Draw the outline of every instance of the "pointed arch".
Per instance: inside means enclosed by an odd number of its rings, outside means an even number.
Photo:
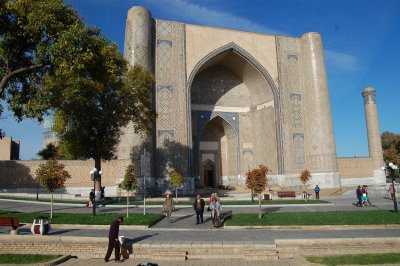
[[[213,58],[225,52],[230,51],[234,52],[243,58],[258,71],[265,79],[270,87],[272,91],[274,101],[275,121],[276,138],[277,148],[278,170],[278,174],[283,174],[284,165],[283,154],[283,139],[282,134],[281,109],[280,93],[276,85],[268,71],[249,53],[235,43],[231,42],[221,47],[216,49],[208,54],[197,63],[190,74],[188,79],[187,86],[189,94],[195,77],[207,63]],[[191,111],[191,106],[189,106],[189,114]],[[190,104],[190,100],[188,101]]]

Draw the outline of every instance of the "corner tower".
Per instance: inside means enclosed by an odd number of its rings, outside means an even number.
[[[152,69],[152,37],[151,30],[152,20],[150,12],[145,7],[136,6],[131,8],[128,12],[126,23],[124,51],[124,56],[130,66],[137,64],[154,73]],[[116,154],[119,159],[131,159],[135,162],[140,162],[140,153],[142,150],[146,141],[145,136],[135,133],[133,124],[130,122],[126,127],[121,129],[122,133],[121,132],[120,142],[117,148]],[[139,167],[135,167],[135,169],[140,169]]]
[[[383,158],[382,147],[379,126],[376,103],[376,91],[373,87],[368,87],[363,90],[362,95],[364,99],[364,104],[366,120],[367,127],[368,141],[369,155],[372,161],[374,169],[376,170],[380,169],[383,165]]]
[[[308,153],[308,166],[315,177],[319,176],[322,182],[319,182],[327,186],[339,187],[340,185],[336,153],[336,149],[332,122],[332,118],[328,90],[328,86],[321,35],[317,33],[306,33],[300,39],[301,43],[302,63],[302,85],[305,90],[307,115],[307,125],[306,134],[308,138],[306,141],[306,149]]]

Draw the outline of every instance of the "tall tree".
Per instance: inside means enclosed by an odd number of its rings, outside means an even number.
[[[131,163],[131,165],[128,165],[124,176],[124,179],[122,183],[120,183],[119,187],[126,191],[127,191],[127,217],[129,217],[129,192],[130,192],[134,191],[137,187],[137,182],[134,175],[134,167]]]
[[[101,171],[101,161],[113,159],[115,147],[119,140],[120,129],[132,121],[136,132],[147,132],[155,120],[156,115],[151,106],[151,99],[150,94],[153,83],[153,75],[138,65],[127,71],[127,63],[123,58],[116,45],[101,35],[99,30],[86,27],[77,27],[72,31],[63,35],[61,41],[52,47],[55,52],[65,51],[56,55],[54,60],[59,66],[51,77],[45,79],[45,91],[56,112],[56,130],[60,139],[64,146],[73,157],[82,158],[93,158],[95,162],[95,168]],[[75,56],[70,56],[69,50],[74,48],[66,45],[72,42],[79,46],[79,53],[71,53]],[[96,191],[100,191],[101,180],[96,180]]]
[[[63,35],[69,32],[74,28],[83,26],[76,12],[69,6],[65,5],[62,0],[0,0],[0,100],[5,100],[17,119],[22,120],[24,116],[41,120],[42,116],[49,107],[49,103],[43,92],[43,79],[52,75],[59,66],[54,61],[54,51],[52,47],[58,43]],[[64,44],[71,48],[67,51],[57,51],[61,53],[68,52],[72,58],[79,51],[79,47],[73,43]],[[0,116],[2,110],[0,105]]]
[[[261,165],[259,165],[259,168],[256,168],[252,170],[248,170],[246,174],[246,187],[250,189],[251,189],[253,195],[254,193],[258,195],[259,205],[259,216],[260,220],[262,218],[261,203],[261,194],[266,188],[268,184],[268,181],[267,174],[269,170],[267,166]]]
[[[393,162],[396,165],[400,165],[400,134],[396,134],[391,132],[385,131],[387,132],[382,133],[381,137],[382,143],[384,161],[387,163]]]
[[[40,164],[38,168],[35,173],[37,179],[42,187],[45,187],[51,194],[51,205],[50,218],[54,217],[53,216],[53,194],[56,189],[64,188],[65,181],[71,177],[68,172],[64,169],[64,165],[55,160],[50,160],[45,163]]]

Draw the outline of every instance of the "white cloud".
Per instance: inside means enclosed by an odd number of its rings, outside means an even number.
[[[278,31],[253,22],[248,19],[230,14],[222,11],[216,11],[200,5],[198,4],[194,4],[184,0],[150,0],[146,1],[140,1],[144,3],[150,2],[161,9],[166,13],[175,18],[173,20],[184,21],[191,21],[188,23],[219,27],[247,31],[264,33],[269,34],[283,34]]]
[[[347,70],[352,71],[356,71],[360,70],[360,65],[356,57],[352,55],[340,52],[338,52],[330,50],[325,50],[325,58],[328,64],[335,68]]]
[[[190,2],[186,0],[137,0],[136,3],[140,2],[144,4],[149,3],[177,21],[186,21],[187,23],[211,26],[239,30],[277,35],[289,35],[282,32],[253,22],[249,19],[230,14],[226,12],[213,10],[201,5]],[[350,71],[358,71],[360,68],[360,64],[355,56],[341,52],[330,50],[325,50],[325,56],[327,64],[338,69]]]

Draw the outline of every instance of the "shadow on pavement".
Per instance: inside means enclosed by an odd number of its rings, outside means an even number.
[[[62,230],[52,231],[47,235],[58,235],[74,231],[76,231],[79,229],[70,229],[66,230]]]
[[[171,223],[173,223],[178,222],[187,218],[195,216],[195,214],[192,214],[188,215],[182,216],[178,218],[171,221]]]

